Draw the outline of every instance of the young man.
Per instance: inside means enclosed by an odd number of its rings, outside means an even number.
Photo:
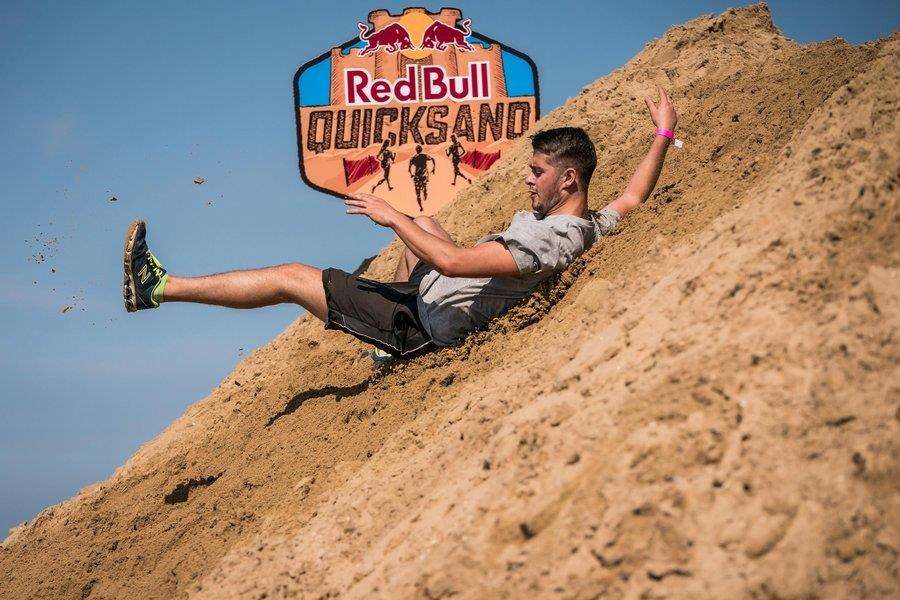
[[[299,304],[325,323],[325,329],[340,329],[395,356],[408,357],[439,347],[456,344],[531,293],[541,281],[564,269],[600,237],[609,233],[623,216],[646,199],[655,187],[677,119],[675,109],[662,87],[658,104],[644,98],[658,132],[646,157],[642,160],[624,192],[598,214],[588,211],[587,188],[597,160],[593,145],[583,129],[567,127],[543,131],[532,136],[533,154],[525,182],[530,193],[533,212],[517,211],[508,230],[483,237],[471,248],[458,247],[434,219],[423,217],[412,219],[394,209],[382,199],[369,194],[357,194],[345,201],[349,214],[364,214],[380,225],[392,228],[406,245],[392,283],[377,282],[332,268],[322,270],[298,263],[198,277],[178,277],[168,274],[147,247],[145,223],[137,221],[130,225],[125,242],[125,302],[128,312],[159,306],[163,302],[194,302],[238,308],[252,308],[287,302]]]

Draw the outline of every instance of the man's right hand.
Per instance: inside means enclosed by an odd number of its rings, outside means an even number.
[[[654,103],[649,96],[644,98],[650,112],[653,122],[657,128],[664,129],[674,130],[677,122],[677,115],[673,104],[666,91],[659,85],[658,90],[660,98],[658,103]]]
[[[348,194],[349,198],[345,199],[345,203],[348,207],[347,214],[363,214],[367,216],[375,223],[386,227],[393,227],[400,213],[381,198],[368,193],[358,192],[356,193]]]

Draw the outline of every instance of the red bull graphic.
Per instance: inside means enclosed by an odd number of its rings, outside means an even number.
[[[367,43],[366,47],[359,51],[359,56],[365,56],[383,47],[388,53],[394,53],[400,50],[409,49],[413,48],[408,32],[403,26],[396,23],[387,26],[380,30],[368,33],[368,29],[363,23],[358,23],[360,34],[359,38]]]
[[[458,193],[473,183],[501,158],[509,145],[526,133],[540,116],[537,68],[528,56],[472,29],[470,21],[456,8],[444,8],[435,14],[423,8],[408,8],[396,16],[385,10],[370,11],[367,24],[357,22],[358,36],[304,64],[294,76],[294,91],[299,164],[302,179],[315,189],[339,197],[359,191],[376,193],[408,215],[434,214]]]
[[[451,27],[438,21],[433,22],[424,33],[421,48],[429,48],[441,51],[445,51],[447,46],[451,44],[458,49],[470,52],[475,49],[465,41],[465,38],[471,34],[471,29],[469,28],[470,20],[467,19],[461,23],[461,28]]]

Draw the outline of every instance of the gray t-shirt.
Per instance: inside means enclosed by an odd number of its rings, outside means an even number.
[[[462,341],[469,333],[482,327],[492,318],[504,312],[534,291],[541,282],[555,273],[563,270],[598,239],[614,229],[620,217],[617,211],[609,209],[589,213],[587,219],[566,215],[553,215],[542,218],[535,212],[520,211],[515,214],[509,227],[505,232],[483,236],[476,244],[492,241],[500,241],[508,248],[519,269],[519,276],[473,278],[444,276],[434,271],[424,277],[419,285],[418,311],[423,324],[435,343],[442,346],[453,345]]]

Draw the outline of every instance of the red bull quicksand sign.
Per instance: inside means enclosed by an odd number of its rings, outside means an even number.
[[[480,178],[504,153],[510,144],[527,133],[539,117],[538,73],[533,61],[522,53],[476,31],[457,8],[444,8],[436,14],[421,8],[408,8],[396,16],[383,9],[370,12],[367,23],[357,22],[358,36],[304,64],[294,75],[294,92],[299,164],[302,179],[313,188],[342,198],[359,191],[378,194],[407,215],[434,214],[460,191]]]

